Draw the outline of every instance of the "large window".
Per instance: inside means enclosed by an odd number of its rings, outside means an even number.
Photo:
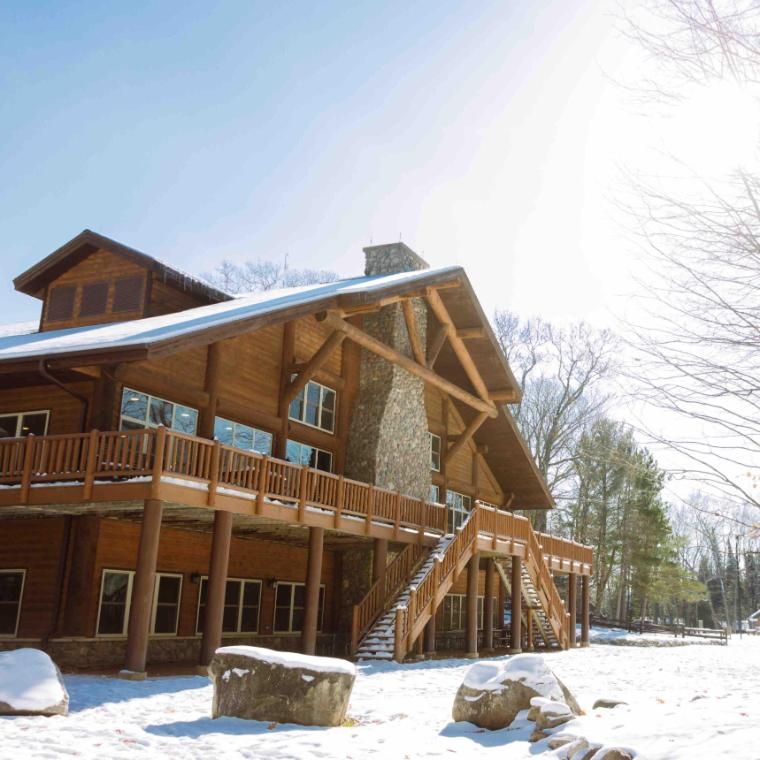
[[[305,387],[291,403],[289,411],[289,418],[332,433],[334,431],[336,400],[336,391],[313,381],[309,381]]]
[[[103,570],[102,577],[97,632],[99,636],[122,636],[126,634],[129,614],[129,610],[134,572],[118,570]]]
[[[273,435],[265,431],[220,417],[215,417],[214,437],[224,444],[248,451],[254,451],[266,455],[270,455],[272,451]]]
[[[158,573],[155,580],[151,630],[152,634],[176,635],[178,626],[182,584],[182,575]]]
[[[449,532],[453,532],[464,523],[471,510],[472,502],[471,497],[452,490],[447,490],[446,495],[446,504],[448,508],[448,528]]]
[[[30,434],[37,435],[45,435],[47,432],[49,416],[49,411],[45,410],[29,412],[4,414],[0,414],[0,437],[24,437]]]
[[[15,637],[17,634],[25,576],[25,570],[0,570],[0,636]]]
[[[327,472],[333,472],[333,454],[328,451],[296,441],[288,440],[286,450],[286,459],[291,462],[307,466]]]
[[[188,434],[195,434],[197,429],[198,413],[196,409],[175,403],[128,388],[124,388],[122,396],[120,420],[120,430],[128,430],[154,428],[160,425]]]
[[[433,471],[440,472],[441,468],[441,437],[433,433],[429,433],[431,454],[431,468]]]
[[[239,579],[227,579],[225,590],[225,596],[222,633],[258,633],[261,595],[261,580]],[[208,577],[202,577],[201,582],[199,596],[198,616],[196,626],[197,633],[202,633],[205,626],[205,616],[208,594]]]
[[[466,595],[460,594],[447,594],[444,599],[438,614],[437,623],[441,631],[464,631],[466,627]],[[477,627],[482,630],[483,626],[484,604],[484,596],[478,596],[477,603]],[[494,612],[494,624],[498,626],[497,602],[495,596],[493,600]]]
[[[296,633],[302,631],[305,611],[305,587],[303,583],[278,582],[276,586],[274,621],[274,633]],[[317,629],[321,631],[323,626],[324,604],[324,597],[325,591],[324,586],[320,586]]]
[[[434,484],[430,486],[429,501],[436,504],[440,503],[439,499],[440,499],[440,487]]]

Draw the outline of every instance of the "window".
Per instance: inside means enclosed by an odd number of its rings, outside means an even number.
[[[198,414],[197,410],[137,391],[125,387],[122,396],[120,419],[120,430],[129,430],[158,427],[160,425],[188,434],[195,434],[197,426]]]
[[[451,490],[447,490],[446,495],[446,504],[449,508],[448,513],[448,528],[449,532],[453,532],[464,523],[471,510],[471,497]]]
[[[151,630],[152,634],[176,635],[178,624],[182,584],[182,575],[157,573],[155,581]]]
[[[437,621],[442,631],[464,631],[466,627],[466,594],[448,594],[444,598]],[[484,596],[478,596],[477,603],[477,626],[480,631],[483,627],[484,601]],[[495,596],[493,600],[494,610],[494,620],[498,621],[497,601]]]
[[[139,276],[116,279],[114,286],[114,293],[112,307],[112,312],[115,313],[133,311],[139,310],[142,306],[144,277]]]
[[[274,633],[296,633],[302,631],[305,611],[305,585],[301,583],[278,582],[276,586],[274,620]],[[317,630],[322,630],[323,624],[325,587],[320,585],[317,626]]]
[[[54,321],[67,320],[72,318],[73,314],[76,290],[76,286],[72,285],[61,285],[53,288],[49,291],[47,305],[47,320]]]
[[[272,451],[273,434],[239,423],[219,417],[215,417],[214,438],[225,444],[249,451],[254,451],[266,455],[270,455]]]
[[[289,418],[332,433],[334,429],[336,398],[336,391],[313,381],[309,381],[305,387],[291,403],[289,411]]]
[[[82,291],[79,312],[79,316],[91,316],[104,314],[106,311],[109,287],[109,282],[96,282],[82,285]]]
[[[110,570],[103,570],[98,618],[97,634],[101,636],[113,635],[122,636],[126,634],[134,573],[133,571]]]
[[[47,432],[49,416],[49,411],[40,411],[6,414],[0,414],[0,437],[24,437],[30,434],[39,435],[45,435]]]
[[[441,437],[433,433],[429,433],[431,453],[431,469],[436,472],[440,472],[441,468]]]
[[[440,497],[440,491],[439,486],[435,485],[430,485],[429,501],[438,505]]]
[[[319,448],[295,441],[288,440],[286,448],[286,459],[290,462],[304,465],[327,472],[333,472],[333,456],[331,452]]]
[[[228,579],[225,588],[225,597],[222,633],[257,633],[259,625],[259,616],[261,593],[261,580]],[[203,632],[205,623],[205,614],[208,591],[208,577],[203,577],[200,584],[198,614],[196,630],[199,634]]]
[[[0,635],[4,636],[15,637],[17,633],[25,578],[25,570],[0,570]]]

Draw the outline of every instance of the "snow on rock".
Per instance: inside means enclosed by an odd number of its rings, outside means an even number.
[[[355,678],[355,665],[335,658],[318,657],[248,646],[232,646],[217,649],[209,669],[214,685],[212,718],[224,716],[279,723],[325,726],[338,726],[344,721]]]
[[[59,669],[49,656],[44,652],[36,649],[24,648],[0,653],[0,715],[64,715],[68,713],[69,696]]]
[[[510,725],[520,711],[531,708],[531,698],[542,696],[553,703],[561,703],[576,715],[582,713],[574,697],[548,667],[540,655],[524,654],[505,659],[477,662],[469,668],[457,693],[452,710],[454,721],[468,721],[483,728],[500,729]]]

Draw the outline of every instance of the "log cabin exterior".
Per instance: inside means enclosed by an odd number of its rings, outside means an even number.
[[[576,609],[582,610],[582,643],[588,643],[589,548],[538,533],[513,510],[550,509],[554,503],[505,405],[519,401],[520,391],[462,268],[431,269],[403,243],[366,248],[365,276],[323,285],[232,297],[145,254],[87,230],[16,278],[16,289],[42,301],[37,330],[7,328],[0,344],[0,648],[42,646],[67,668],[122,668],[126,676],[141,677],[150,663],[208,663],[221,640],[328,654],[397,659],[439,651],[574,647]],[[567,575],[564,601],[553,578]]]

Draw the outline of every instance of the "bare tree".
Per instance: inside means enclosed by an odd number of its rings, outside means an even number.
[[[634,377],[648,403],[686,422],[649,432],[659,441],[681,453],[687,462],[680,474],[709,485],[739,505],[760,506],[760,366],[760,178],[744,169],[723,178],[706,180],[695,175],[682,176],[681,181],[664,180],[633,183],[639,202],[630,207],[648,264],[645,302],[632,328],[637,364]],[[698,88],[728,79],[760,94],[760,5],[746,0],[653,0],[644,4],[645,15],[627,16],[627,32],[653,57],[662,72],[655,89],[677,100],[680,86]]]
[[[494,320],[497,337],[523,391],[523,400],[514,414],[519,427],[552,493],[561,502],[575,477],[574,456],[580,436],[603,410],[608,400],[608,395],[603,386],[611,371],[617,341],[609,331],[597,331],[582,323],[563,329],[539,319],[520,320],[513,312],[497,310]],[[533,516],[538,528],[542,530],[546,528],[546,513],[540,512]]]
[[[204,279],[219,289],[231,294],[266,291],[275,289],[333,282],[338,279],[338,275],[333,271],[292,268],[288,268],[285,263],[263,260],[252,260],[237,264],[225,259],[210,272],[204,274]]]

